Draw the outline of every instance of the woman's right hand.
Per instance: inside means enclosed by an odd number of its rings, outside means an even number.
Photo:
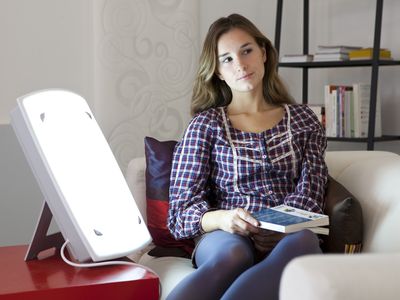
[[[242,208],[237,208],[230,210],[219,210],[211,211],[207,212],[203,215],[201,223],[202,229],[206,232],[214,231],[218,229],[223,230],[227,232],[238,234],[245,236],[258,233],[260,229],[258,227],[258,221],[252,217],[250,213]]]

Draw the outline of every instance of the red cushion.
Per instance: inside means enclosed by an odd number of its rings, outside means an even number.
[[[169,202],[169,193],[170,177],[173,153],[177,141],[159,141],[150,137],[145,137],[146,174],[146,178],[147,224],[155,245],[161,247],[154,252],[159,256],[163,256],[163,251],[159,250],[163,248],[176,248],[181,250],[190,257],[194,247],[194,243],[192,239],[181,240],[177,240],[172,236],[167,227],[167,221]],[[168,251],[169,256],[172,251]],[[181,254],[176,256],[185,256]]]

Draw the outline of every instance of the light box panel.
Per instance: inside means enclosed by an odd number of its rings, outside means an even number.
[[[124,256],[147,245],[152,240],[116,160],[86,101],[80,95],[64,90],[44,90],[27,95],[17,99],[18,105],[11,113],[11,123],[52,214],[64,238],[70,240],[69,251],[78,261],[102,261]]]

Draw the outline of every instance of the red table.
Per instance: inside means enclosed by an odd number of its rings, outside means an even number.
[[[155,274],[141,267],[124,265],[106,266],[91,268],[77,268],[67,265],[61,258],[58,252],[48,257],[25,262],[24,257],[28,246],[18,246],[0,247],[0,299],[12,300],[16,299],[33,300],[43,300],[50,299],[54,300],[89,299],[117,299],[121,300],[128,299],[141,299],[150,300],[159,298],[159,279]]]

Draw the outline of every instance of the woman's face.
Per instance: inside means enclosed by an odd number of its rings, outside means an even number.
[[[217,45],[218,67],[217,69],[219,78],[225,81],[227,85],[231,88],[233,95],[236,92],[253,92],[259,89],[262,89],[262,82],[265,70],[264,68],[264,64],[267,58],[266,57],[265,49],[260,47],[256,42],[254,38],[245,31],[239,28],[235,28],[220,36]]]

